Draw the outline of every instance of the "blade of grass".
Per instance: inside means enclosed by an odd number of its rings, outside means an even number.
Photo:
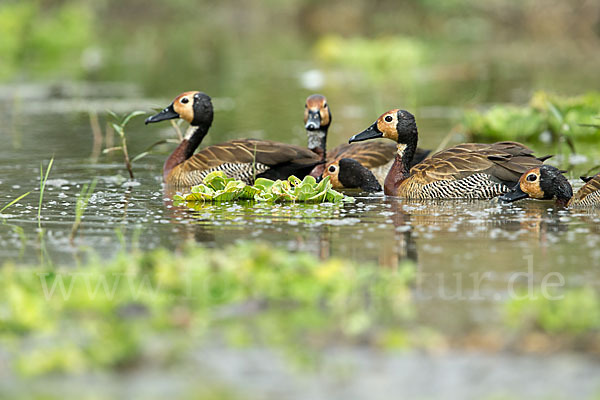
[[[546,101],[547,105],[549,109],[557,120],[562,124],[564,122],[564,118],[562,114],[554,104],[549,101]]]
[[[107,110],[106,112],[112,117],[116,120],[119,120],[120,119],[118,115],[114,112],[111,110]]]
[[[174,143],[178,144],[180,142],[170,139],[162,139],[150,145],[146,150],[134,157],[131,161],[132,163],[148,155],[153,148],[158,145],[168,143]]]
[[[15,199],[10,202],[1,209],[0,210],[0,214],[9,207],[16,203],[31,193],[32,192],[28,192],[21,195]]]
[[[114,151],[122,150],[122,147],[120,146],[116,146],[118,147],[113,147],[104,149],[103,152],[105,154],[107,154]]]
[[[128,153],[127,140],[125,132],[125,127],[129,122],[134,117],[146,114],[144,111],[134,111],[130,113],[121,120],[114,112],[109,110],[107,111],[116,121],[111,124],[114,129],[117,133],[121,139],[121,150],[123,153],[125,165],[129,174],[131,180],[135,179],[134,176],[132,166],[132,162]]]
[[[130,120],[134,117],[147,114],[146,113],[146,112],[138,110],[132,112],[124,118],[124,119],[121,124],[122,127],[126,126]]]
[[[577,126],[593,128],[598,129],[600,129],[600,124],[593,124],[581,123]]]
[[[41,228],[41,211],[43,200],[44,192],[47,180],[54,161],[54,157],[52,157],[47,167],[45,174],[44,173],[43,164],[40,164],[40,191],[38,207],[38,212],[37,216],[38,222],[38,228],[42,229]]]
[[[86,210],[90,199],[95,189],[97,183],[97,179],[95,179],[89,184],[84,184],[81,189],[80,194],[76,201],[75,220],[72,227],[70,237],[70,242],[72,246],[74,243],[75,236],[81,224],[82,217]]]
[[[587,170],[586,172],[581,175],[584,176],[592,176],[596,174],[593,172],[600,170],[600,165],[596,165]]]
[[[132,163],[143,158],[149,154],[149,153],[150,152],[146,151],[144,152],[143,152],[134,157],[131,161]]]

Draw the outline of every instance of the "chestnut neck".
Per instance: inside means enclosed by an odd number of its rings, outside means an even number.
[[[568,198],[561,197],[557,198],[555,203],[558,208],[567,208],[571,199],[572,198]]]
[[[556,195],[556,201],[555,203],[557,207],[562,208],[567,208],[573,196],[572,191],[571,189],[571,192],[559,191]],[[570,184],[569,187],[567,188],[570,188]]]
[[[410,166],[416,151],[418,139],[418,132],[415,122],[409,133],[401,136],[399,131],[399,137],[397,147],[397,152],[393,163],[384,181],[384,194],[392,196],[397,196],[398,189],[402,182],[410,176]]]
[[[208,132],[210,125],[209,123],[208,125],[190,126],[191,134],[188,134],[166,160],[163,169],[163,177],[166,179],[170,172],[177,166],[181,164],[191,157],[196,149],[200,144]]]

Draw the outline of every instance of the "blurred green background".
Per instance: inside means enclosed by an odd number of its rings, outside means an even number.
[[[333,145],[391,107],[402,107],[416,112],[428,129],[447,131],[449,123],[436,124],[435,118],[461,118],[461,109],[498,102],[526,103],[537,89],[573,96],[600,86],[600,2],[587,0],[508,0],[392,1],[344,0],[330,1],[302,0],[198,1],[120,0],[62,0],[17,1],[5,0],[0,5],[0,81],[13,83],[81,80],[99,82],[114,81],[138,84],[145,95],[171,98],[183,90],[200,89],[215,97],[234,99],[220,109],[234,109],[232,116],[215,119],[226,132],[222,138],[255,134],[303,144],[300,121],[304,97],[315,91],[328,95],[334,111]],[[439,144],[439,134],[430,139],[421,136],[427,146]]]

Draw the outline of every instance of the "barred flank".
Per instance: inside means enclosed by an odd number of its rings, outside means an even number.
[[[210,173],[216,171],[222,171],[229,177],[242,181],[247,184],[253,184],[255,176],[267,171],[270,167],[264,164],[258,163],[253,164],[251,163],[224,163],[211,168],[200,170],[192,170],[180,175],[179,179],[175,177],[175,181],[181,186],[192,186],[201,184],[206,176]]]
[[[579,196],[573,198],[569,203],[569,207],[581,207],[596,206],[600,205],[600,191],[596,191],[590,193],[585,196],[580,198]]]
[[[441,180],[426,184],[420,184],[412,180],[408,181],[406,185],[402,185],[398,194],[400,197],[418,199],[490,199],[508,192],[511,188],[494,180],[487,174],[480,173],[471,175],[465,178],[457,180]]]

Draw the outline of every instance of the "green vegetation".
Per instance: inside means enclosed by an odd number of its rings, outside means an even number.
[[[41,231],[41,213],[42,207],[45,188],[54,160],[53,157],[49,162],[44,173],[44,169],[43,164],[40,164],[40,176],[39,197],[38,208],[37,213],[38,227]]]
[[[544,92],[537,92],[532,97],[528,105],[524,107],[509,105],[496,105],[486,111],[471,110],[466,112],[463,120],[466,131],[476,140],[517,140],[538,142],[543,139],[542,134],[548,131],[554,143],[564,137],[580,141],[595,141],[600,139],[600,126],[594,125],[600,112],[600,93],[589,93],[583,96],[571,97],[564,97]]]
[[[80,268],[45,267],[5,264],[0,269],[0,340],[13,370],[26,377],[52,373],[73,374],[92,371],[129,369],[148,364],[164,367],[182,362],[190,352],[218,336],[231,347],[267,346],[279,350],[301,365],[317,360],[320,349],[335,345],[367,345],[382,349],[424,348],[429,349],[445,348],[451,340],[419,322],[419,312],[412,295],[416,271],[414,264],[406,261],[393,270],[336,259],[321,261],[308,253],[292,253],[261,243],[243,243],[221,249],[187,247],[179,254],[161,248],[150,252],[125,251],[110,262],[93,257]],[[488,329],[502,341],[516,342],[515,336],[506,334],[517,329],[522,335],[537,331],[551,338],[558,334],[568,338],[587,337],[588,347],[576,346],[581,349],[595,349],[600,339],[600,298],[595,290],[588,288],[566,290],[562,298],[552,299],[539,293],[508,301],[505,305],[506,325],[494,325]],[[476,334],[469,339],[479,344]]]
[[[526,331],[533,329],[550,334],[589,334],[593,332],[597,335],[600,334],[600,296],[595,288],[586,287],[568,290],[560,295],[559,299],[547,296],[540,292],[535,293],[531,296],[524,296],[525,298],[512,300],[506,304],[506,318],[509,325]]]
[[[0,209],[0,214],[6,210],[8,208],[13,205],[17,203],[22,199],[24,198],[30,194],[30,192],[27,192],[23,194],[14,199],[8,203]]]
[[[120,117],[112,111],[108,111],[109,115],[114,118],[116,122],[112,123],[112,127],[119,136],[121,140],[121,146],[114,147],[103,150],[105,154],[114,151],[120,151],[123,153],[125,165],[131,179],[133,180],[134,176],[132,166],[132,162],[129,155],[127,144],[127,139],[126,135],[125,130],[126,125],[136,116],[145,115],[145,111],[134,111],[122,117]]]
[[[93,10],[90,2],[72,1],[61,2],[49,7],[37,1],[9,1],[3,1],[0,7],[0,35],[3,39],[0,43],[0,51],[2,58],[0,65],[0,80],[4,80],[15,75],[29,74],[39,77],[56,77],[56,73],[63,78],[84,76],[81,64],[82,52],[94,44],[94,19]]]
[[[414,315],[409,286],[413,279],[414,265],[406,263],[393,270],[338,260],[319,261],[312,255],[277,250],[267,245],[254,243],[237,245],[220,250],[189,248],[177,255],[163,249],[145,253],[131,252],[122,254],[111,262],[97,259],[78,269],[17,266],[6,263],[0,270],[0,339],[18,373],[28,376],[54,372],[73,373],[108,368],[125,368],[149,361],[162,366],[173,363],[195,346],[199,345],[207,334],[217,331],[231,346],[249,346],[257,343],[268,343],[301,360],[307,356],[306,350],[318,343],[364,340],[368,338],[385,343],[392,341],[396,346],[423,345],[425,339],[420,329],[407,328]]]
[[[69,239],[73,246],[75,237],[75,236],[79,228],[84,213],[88,206],[89,200],[93,193],[97,182],[96,178],[89,184],[84,184],[76,201],[75,220],[72,227]]]
[[[215,202],[245,200],[250,200],[273,203],[278,202],[303,202],[312,203],[354,201],[352,198],[336,191],[332,187],[328,177],[317,183],[314,177],[307,176],[302,180],[292,175],[286,180],[278,180],[274,181],[263,178],[256,179],[253,186],[248,185],[241,181],[228,178],[224,172],[216,171],[208,174],[204,179],[204,183],[191,188],[191,192],[183,195],[175,195],[173,199],[183,202]]]
[[[316,46],[316,55],[324,61],[349,68],[353,68],[362,73],[368,78],[368,83],[387,84],[392,80],[408,85],[415,80],[416,70],[424,61],[427,53],[425,45],[418,40],[406,37],[391,36],[377,39],[368,39],[361,37],[346,39],[340,36],[325,36],[319,40]]]
[[[19,255],[22,256],[25,249],[26,237],[24,229],[20,226],[15,224],[11,224],[7,223],[6,219],[2,218],[2,225],[11,227],[11,228],[18,236],[20,240],[21,249]],[[6,210],[13,205],[17,203],[22,199],[29,195],[32,192],[26,192],[11,201],[4,206],[0,210],[0,216]]]

